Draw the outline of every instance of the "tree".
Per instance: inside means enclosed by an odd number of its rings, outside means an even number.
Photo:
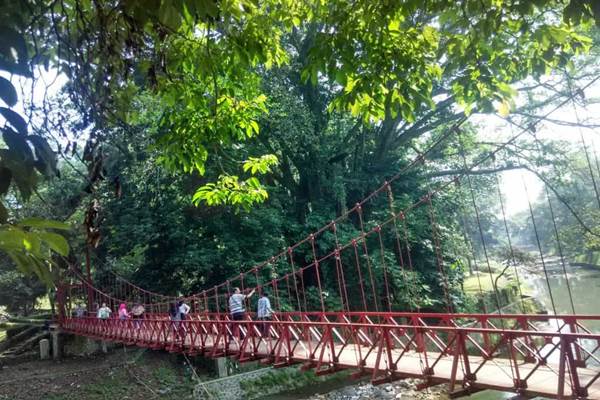
[[[326,113],[325,104],[319,103],[315,85],[322,82],[332,88],[331,108],[352,110],[353,114],[371,122],[381,154],[390,145],[403,145],[434,127],[463,116],[452,107],[457,103],[465,110],[493,111],[496,101],[505,109],[514,95],[509,85],[530,75],[540,75],[555,67],[568,65],[572,56],[588,48],[589,40],[574,30],[572,24],[587,24],[597,12],[590,2],[570,1],[567,6],[555,1],[519,2],[480,0],[387,3],[366,1],[292,2],[288,0],[236,1],[225,3],[189,1],[130,1],[99,4],[73,0],[49,4],[23,2],[4,11],[9,20],[18,21],[13,29],[34,52],[36,62],[46,62],[69,76],[68,90],[76,107],[84,117],[84,126],[92,125],[88,147],[91,153],[101,151],[97,143],[110,135],[112,126],[128,126],[136,119],[134,103],[145,92],[157,97],[164,112],[153,140],[162,153],[158,160],[172,170],[204,174],[207,154],[222,151],[234,154],[238,144],[259,133],[258,119],[268,111],[260,83],[261,70],[284,64],[299,55],[304,95],[312,98],[322,114]],[[239,169],[224,171],[223,177],[198,192],[197,201],[250,205],[265,199],[265,190],[255,177],[240,179]],[[262,170],[273,165],[272,158],[258,158]],[[288,35],[293,36],[292,45],[285,45]],[[563,13],[564,20],[550,16]]]
[[[5,306],[7,311],[11,313],[22,313],[27,316],[34,308],[39,298],[47,293],[47,287],[42,281],[36,278],[25,276],[21,273],[17,271],[11,266],[10,269],[5,269],[9,260],[5,260],[2,264],[2,269],[0,272],[0,305]]]

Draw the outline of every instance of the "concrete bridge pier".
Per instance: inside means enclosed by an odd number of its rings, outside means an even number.
[[[218,379],[219,378],[227,377],[229,374],[228,375],[227,364],[227,358],[225,357],[219,357],[214,360],[214,364]]]
[[[50,341],[47,339],[43,339],[39,341],[40,360],[48,360],[50,357]]]
[[[61,327],[57,324],[50,324],[49,329],[51,337],[51,342],[52,356],[55,361],[62,359],[62,351],[61,344],[62,346],[61,333]]]

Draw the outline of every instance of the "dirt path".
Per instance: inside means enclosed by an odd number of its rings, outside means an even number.
[[[35,400],[114,399],[147,400],[155,398],[175,398],[182,400],[186,398],[186,393],[179,393],[182,388],[191,395],[191,389],[183,382],[180,374],[166,358],[164,354],[135,349],[126,351],[120,350],[107,355],[100,355],[93,357],[67,359],[60,362],[46,361],[33,361],[11,366],[3,367],[0,371],[0,400]]]

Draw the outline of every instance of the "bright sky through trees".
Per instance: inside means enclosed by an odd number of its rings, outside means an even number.
[[[510,170],[501,172],[502,191],[504,195],[506,210],[509,215],[513,215],[528,208],[527,195],[523,187],[525,183],[531,201],[533,202],[540,193],[543,188],[541,181],[531,172],[524,170]],[[581,131],[589,151],[593,150],[600,153],[600,128],[593,129],[570,126],[544,121],[539,132],[537,133],[537,137],[543,140],[561,140],[570,142],[574,147],[582,149],[581,138]],[[577,115],[571,102],[550,115],[549,119],[561,121],[568,124],[584,123],[588,125],[600,125],[600,84],[596,83],[586,90],[586,97],[590,104],[586,108],[576,104]],[[479,133],[483,138],[500,142],[508,140],[517,133],[518,129],[497,116],[491,115],[476,115],[471,118],[479,126]]]

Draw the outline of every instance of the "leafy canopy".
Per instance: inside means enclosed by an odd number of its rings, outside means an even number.
[[[163,113],[157,123],[154,148],[161,153],[159,161],[172,170],[203,175],[211,154],[236,151],[236,145],[259,134],[259,118],[269,111],[260,78],[265,69],[281,66],[298,55],[302,64],[301,78],[308,86],[326,82],[335,94],[331,109],[347,110],[373,124],[400,116],[402,124],[414,124],[416,114],[435,108],[440,99],[449,99],[469,111],[509,110],[513,93],[510,84],[531,75],[539,75],[559,66],[568,66],[572,57],[588,48],[589,40],[575,30],[575,24],[587,24],[600,14],[592,1],[433,0],[429,1],[308,0],[299,2],[290,0],[150,0],[98,2],[67,0],[48,5],[40,1],[31,1],[28,34],[35,39],[38,60],[53,64],[70,77],[69,94],[94,127],[91,140],[108,136],[113,126],[130,126],[136,119],[140,97],[151,92]],[[238,169],[223,171],[223,178],[199,191],[194,201],[215,204],[234,201],[246,206],[266,199],[264,187],[256,177],[239,178],[244,160],[239,160]],[[285,37],[307,37],[301,49],[286,45]]]
[[[349,110],[370,125],[396,118],[396,124],[412,125],[417,114],[434,109],[441,98],[461,105],[467,113],[474,109],[491,112],[499,102],[502,109],[508,109],[512,96],[511,83],[531,75],[539,75],[557,67],[569,66],[572,57],[588,48],[589,40],[575,29],[575,25],[586,24],[600,15],[594,0],[540,1],[477,0],[387,1],[310,0],[299,2],[288,0],[120,0],[109,2],[70,0],[49,3],[41,0],[0,1],[1,28],[0,71],[31,78],[34,64],[57,69],[69,78],[66,90],[76,108],[84,116],[80,131],[91,131],[85,155],[92,171],[102,170],[99,144],[116,132],[130,133],[148,126],[135,124],[138,113],[149,105],[143,100],[150,97],[159,114],[153,125],[153,146],[160,154],[158,161],[171,170],[203,175],[212,154],[235,154],[240,144],[260,132],[259,119],[269,112],[261,78],[265,70],[283,65],[293,58],[302,63],[300,77],[306,86],[327,85],[335,97],[331,109]],[[3,76],[0,80],[2,131],[5,147],[0,150],[0,194],[6,198],[14,185],[24,201],[34,192],[39,176],[50,177],[57,173],[56,156],[43,135],[28,132],[28,121],[13,110],[19,98],[12,82]],[[204,184],[193,197],[195,204],[235,204],[245,208],[267,199],[267,192],[257,175],[268,174],[277,161],[275,155],[253,154],[246,160],[237,160],[213,183]],[[53,252],[65,255],[69,249],[49,225],[19,225],[9,215],[4,203],[0,206],[1,246],[25,270],[47,276],[41,269]],[[304,39],[301,48],[285,45],[290,35]]]

